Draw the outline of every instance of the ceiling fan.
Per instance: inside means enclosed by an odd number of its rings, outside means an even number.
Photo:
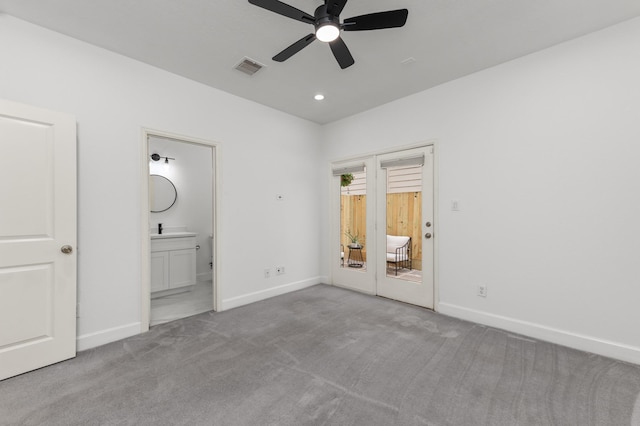
[[[282,62],[288,59],[317,39],[328,43],[335,58],[342,69],[346,68],[354,64],[355,62],[349,50],[344,42],[340,37],[340,30],[347,31],[360,31],[402,27],[406,22],[409,10],[403,9],[367,14],[345,19],[341,24],[339,16],[348,0],[324,0],[324,4],[317,8],[313,16],[289,5],[276,0],[249,0],[250,3],[276,13],[315,26],[315,32],[305,36],[276,55],[272,59],[278,62]]]

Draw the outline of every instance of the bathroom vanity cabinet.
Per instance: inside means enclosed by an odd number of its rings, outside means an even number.
[[[151,235],[151,292],[155,292],[175,289],[196,284],[196,238],[194,233],[181,232],[183,233]]]

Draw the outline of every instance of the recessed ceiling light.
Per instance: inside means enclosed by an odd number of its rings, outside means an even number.
[[[322,94],[316,94],[314,97],[315,100],[320,101],[325,99],[325,96]]]

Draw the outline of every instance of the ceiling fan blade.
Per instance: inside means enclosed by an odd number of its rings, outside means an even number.
[[[315,20],[314,16],[308,14],[287,4],[281,2],[277,0],[249,0],[249,3],[263,8],[284,16],[300,21],[307,23],[314,24]]]
[[[283,62],[291,57],[307,46],[311,43],[316,40],[315,34],[312,33],[304,37],[291,45],[276,55],[272,59],[278,62]]]
[[[325,3],[327,7],[327,12],[331,15],[335,16],[339,16],[347,2],[347,0],[325,0]]]
[[[343,31],[356,31],[373,30],[391,28],[401,27],[405,25],[408,15],[408,9],[401,9],[397,10],[368,14],[345,19],[343,23]]]
[[[343,40],[339,37],[329,44],[333,54],[341,68],[343,69],[347,68],[355,63],[355,62],[349,50]]]

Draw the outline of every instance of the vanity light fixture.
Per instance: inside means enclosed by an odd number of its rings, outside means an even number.
[[[163,158],[165,159],[165,164],[169,164],[169,160],[175,160],[175,158],[167,157],[163,157],[156,153],[155,153],[151,155],[151,159],[154,161],[158,161]]]

